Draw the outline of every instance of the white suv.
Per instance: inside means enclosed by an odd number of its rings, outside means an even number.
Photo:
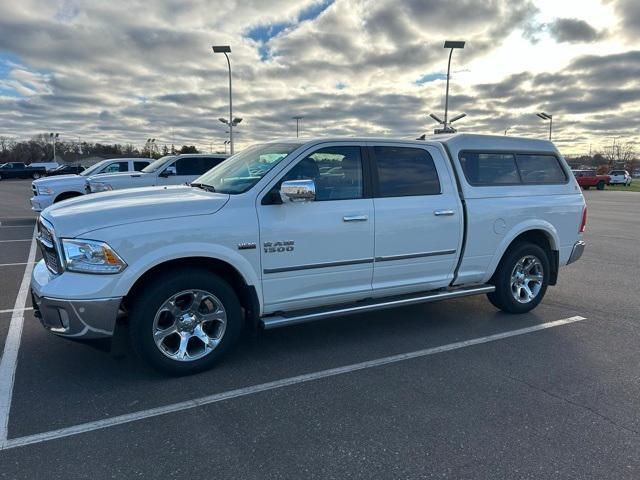
[[[632,182],[632,178],[628,171],[624,170],[613,170],[608,173],[610,177],[610,185],[618,184],[619,185],[630,186]]]

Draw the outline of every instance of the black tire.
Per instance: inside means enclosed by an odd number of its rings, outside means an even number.
[[[504,255],[497,268],[490,282],[497,288],[494,292],[487,294],[488,298],[493,305],[503,311],[509,313],[518,314],[525,313],[535,308],[541,301],[545,295],[548,284],[548,280],[550,273],[550,264],[547,253],[539,246],[535,244],[527,242],[521,242],[511,246]],[[512,274],[517,263],[526,256],[532,256],[537,258],[540,262],[543,276],[541,286],[535,297],[525,303],[517,301],[512,291]]]
[[[603,181],[599,181],[597,184],[597,190],[604,190],[605,188],[605,182]]]
[[[32,174],[32,179],[36,180],[37,179],[41,178],[41,176],[38,172]]]
[[[230,285],[219,276],[205,270],[195,269],[186,269],[175,273],[167,273],[156,278],[132,299],[129,317],[129,328],[132,345],[137,354],[154,368],[164,373],[175,375],[188,375],[211,368],[215,363],[235,345],[241,333],[243,324],[241,306],[236,294]],[[190,289],[204,290],[218,298],[226,313],[226,326],[219,344],[205,356],[196,360],[184,361],[175,360],[164,354],[153,339],[154,319],[161,306],[175,294]]]
[[[584,186],[583,187],[584,190],[589,190],[590,188],[590,186],[586,185]]]

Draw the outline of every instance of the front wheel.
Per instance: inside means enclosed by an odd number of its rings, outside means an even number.
[[[133,346],[139,355],[155,368],[165,373],[180,375],[190,374],[210,368],[227,352],[231,349],[238,339],[242,328],[242,316],[240,303],[233,289],[223,279],[212,273],[204,270],[189,269],[175,274],[168,274],[156,279],[133,300],[130,315],[130,333]]]
[[[520,243],[513,246],[505,253],[492,278],[491,282],[496,288],[494,292],[487,294],[488,298],[492,304],[503,311],[510,313],[524,313],[530,311],[540,303],[546,292],[550,270],[550,266],[547,254],[542,248],[535,244],[529,243]]]
[[[35,180],[41,178],[41,174],[36,172],[32,174],[32,178]]]
[[[599,181],[597,185],[597,190],[604,190],[605,188],[605,182],[603,181]]]

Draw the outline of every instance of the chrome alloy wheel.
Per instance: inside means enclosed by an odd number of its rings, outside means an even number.
[[[525,304],[531,302],[539,293],[542,288],[544,275],[544,270],[541,262],[535,255],[526,255],[517,262],[512,271],[511,278],[511,290],[513,297],[517,302]]]
[[[153,324],[153,336],[156,345],[161,352],[172,360],[186,362],[197,360],[206,356],[218,346],[224,335],[227,323],[227,317],[225,309],[220,300],[211,293],[201,290],[185,290],[174,295],[165,301],[156,313]]]

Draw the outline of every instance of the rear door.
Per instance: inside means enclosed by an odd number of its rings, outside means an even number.
[[[446,287],[451,282],[461,243],[463,224],[460,202],[453,178],[439,149],[431,146],[371,143],[368,150],[373,160],[375,224],[375,258],[373,280],[373,291],[404,293]]]
[[[164,171],[171,174],[165,176],[161,175],[158,178],[158,185],[178,185],[192,182],[207,171],[211,169],[213,165],[219,163],[218,158],[214,159],[207,157],[183,157],[177,159],[165,168]]]

